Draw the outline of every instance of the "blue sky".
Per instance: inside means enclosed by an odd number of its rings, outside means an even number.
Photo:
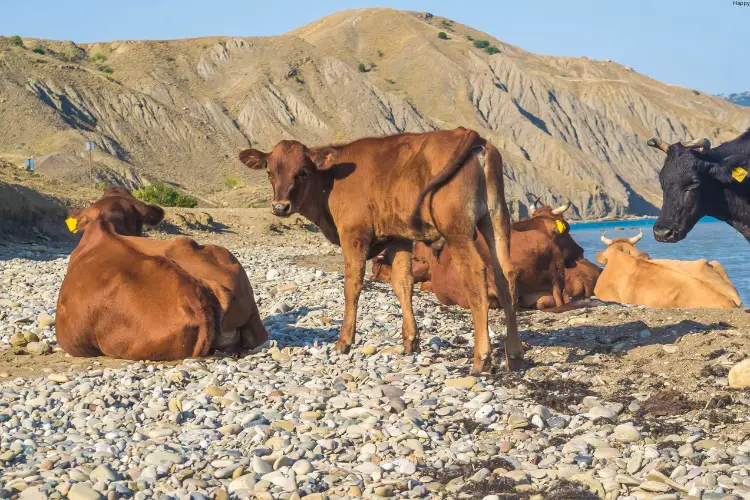
[[[122,1],[80,0],[0,0],[0,34],[89,42],[129,39],[168,39],[217,35],[252,36],[280,34],[336,11],[358,7],[384,7],[431,12],[484,31],[503,41],[537,53],[568,56],[587,56],[597,59],[612,59],[665,82],[682,85],[713,94],[750,90],[750,7],[733,6],[733,0],[628,0],[624,1],[594,0],[475,0],[471,1],[417,0],[381,0],[377,2],[358,0],[266,0],[262,1],[220,0],[211,1],[185,0],[126,0]]]

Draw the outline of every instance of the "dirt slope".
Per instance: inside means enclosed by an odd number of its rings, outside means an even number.
[[[243,207],[266,199],[271,193],[263,172],[248,172],[237,159],[237,152],[250,144],[266,149],[282,138],[296,138],[311,144],[342,142],[364,136],[462,126],[474,127],[500,147],[506,161],[507,188],[514,212],[525,214],[530,192],[541,194],[548,203],[571,199],[577,216],[585,218],[654,213],[662,200],[656,176],[662,158],[644,145],[651,134],[673,141],[706,135],[716,143],[732,138],[750,125],[750,110],[689,89],[662,84],[614,62],[539,56],[501,42],[475,30],[435,16],[387,9],[362,9],[337,13],[281,36],[238,38],[221,37],[170,41],[111,42],[77,46],[69,42],[24,39],[24,48],[0,37],[0,158],[36,157],[39,173],[81,187],[88,183],[88,161],[82,150],[85,140],[97,143],[93,157],[98,180],[136,186],[157,179],[175,183],[201,198],[204,205]],[[468,38],[486,40],[500,51],[494,55],[474,46]],[[437,38],[440,31],[447,32],[448,40]]]

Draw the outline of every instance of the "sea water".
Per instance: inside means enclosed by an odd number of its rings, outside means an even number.
[[[596,254],[606,247],[599,239],[605,230],[607,238],[633,237],[642,229],[645,236],[635,245],[638,249],[647,253],[651,258],[689,260],[705,259],[709,261],[716,260],[722,264],[737,290],[743,302],[743,306],[750,306],[750,245],[740,233],[724,222],[711,218],[703,218],[690,232],[685,239],[677,243],[663,243],[655,241],[652,230],[655,219],[603,222],[577,223],[571,225],[571,234],[576,241],[585,251],[584,256],[594,263]]]

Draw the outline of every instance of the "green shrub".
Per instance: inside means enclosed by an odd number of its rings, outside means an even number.
[[[484,50],[489,54],[491,55],[502,52],[500,50],[500,49],[493,45],[493,46],[486,47]]]
[[[474,40],[472,36],[470,35],[468,35],[466,36],[467,40],[472,41]]]
[[[71,62],[79,62],[85,58],[85,52],[81,48],[74,44],[62,51],[56,53],[57,57],[64,61]]]
[[[443,40],[447,40],[448,38],[447,34],[444,32],[442,31],[437,34],[438,38]]]
[[[390,84],[395,84],[395,81],[392,79],[386,79],[386,82]]]
[[[40,46],[37,46],[32,49],[32,52],[42,55],[44,55],[46,52],[44,48]]]
[[[260,201],[255,201],[248,204],[247,208],[265,208],[269,206],[269,202],[267,201],[262,200]]]
[[[108,58],[106,55],[100,52],[97,52],[90,57],[90,60],[95,63],[101,63],[105,62]]]
[[[379,57],[383,57],[384,55],[384,53],[379,49],[377,50],[377,54]]]
[[[110,67],[106,65],[100,65],[102,66],[97,66],[97,69],[107,74],[111,74],[113,73],[113,69]]]
[[[486,40],[473,40],[473,44],[476,48],[483,49],[484,49],[490,46],[490,42]]]
[[[229,177],[225,179],[225,183],[229,188],[233,188],[237,187],[241,185],[241,181],[238,177],[234,176],[229,176]]]
[[[197,206],[198,200],[194,197],[183,194],[173,188],[160,183],[157,183],[132,192],[135,197],[145,202],[166,207],[178,207],[193,208]]]
[[[700,92],[696,90],[692,90],[693,94],[697,96],[701,95],[701,93]]]
[[[361,72],[366,72],[367,70],[366,66],[364,63],[360,62],[358,65],[358,71]]]
[[[15,45],[24,48],[24,44],[22,39],[19,35],[14,35],[9,38],[10,42]]]

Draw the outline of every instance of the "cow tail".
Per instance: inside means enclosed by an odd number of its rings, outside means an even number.
[[[418,197],[417,202],[409,218],[409,224],[412,228],[417,229],[421,226],[422,220],[419,215],[421,207],[426,197],[454,176],[459,169],[464,163],[466,158],[474,147],[477,141],[481,139],[478,133],[474,130],[468,129],[465,133],[456,149],[443,169],[431,180],[427,184]],[[432,219],[431,205],[430,208],[430,218]]]

